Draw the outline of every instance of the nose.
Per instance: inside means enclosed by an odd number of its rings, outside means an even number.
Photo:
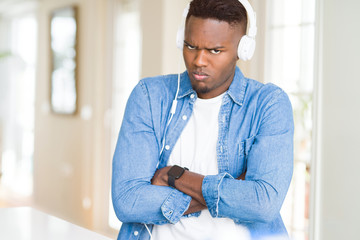
[[[202,50],[198,50],[195,57],[194,61],[194,65],[196,65],[198,67],[205,67],[207,65],[207,61],[206,50],[204,49],[200,49]]]

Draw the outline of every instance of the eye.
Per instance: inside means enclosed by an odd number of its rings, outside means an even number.
[[[196,48],[188,44],[186,44],[186,47],[191,50],[194,50]]]
[[[212,49],[209,51],[213,54],[218,54],[222,51],[216,49]]]

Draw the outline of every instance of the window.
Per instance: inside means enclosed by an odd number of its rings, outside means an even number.
[[[0,42],[0,146],[0,156],[1,188],[5,193],[5,202],[10,205],[19,204],[28,204],[27,199],[32,195],[32,179],[34,140],[34,119],[35,85],[36,58],[37,26],[36,17],[32,14],[17,14],[14,16],[5,16],[0,19],[0,35],[3,36]]]
[[[294,146],[294,173],[291,185],[283,206],[281,212],[288,231],[292,239],[304,240],[309,238],[308,228],[309,214],[309,199],[311,148],[312,122],[312,106],[314,59],[315,0],[271,0],[268,2],[267,17],[267,29],[265,75],[265,82],[273,82],[285,90],[288,94],[292,103],[294,114],[295,127]]]
[[[140,0],[118,0],[116,6],[114,24],[114,60],[112,88],[111,125],[111,148],[110,152],[114,153],[119,131],[127,100],[132,90],[138,82],[140,78],[141,68],[141,37],[140,14],[139,8],[140,4]],[[120,229],[119,220],[116,218],[111,201],[109,207],[109,225],[116,229]]]

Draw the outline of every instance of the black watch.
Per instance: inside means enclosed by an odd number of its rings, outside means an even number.
[[[171,167],[167,174],[168,174],[168,185],[174,188],[176,188],[175,185],[175,180],[180,178],[187,169],[188,171],[188,168],[184,167],[184,168],[177,165],[175,165]]]

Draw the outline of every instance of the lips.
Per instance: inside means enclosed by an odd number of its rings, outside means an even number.
[[[207,79],[209,76],[208,74],[201,72],[193,72],[193,75],[195,79],[199,81]]]

